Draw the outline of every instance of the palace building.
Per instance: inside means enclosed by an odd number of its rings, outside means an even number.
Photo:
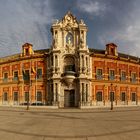
[[[50,49],[38,50],[33,50],[33,45],[29,43],[25,43],[22,47],[22,51],[21,53],[2,58],[0,58],[0,105],[20,106],[29,103],[29,105],[40,105],[56,107],[56,108],[71,107],[87,108],[96,107],[109,107],[112,102],[114,106],[135,106],[140,104],[140,58],[117,52],[117,45],[113,43],[107,44],[105,50],[99,50],[87,47],[87,43],[86,40],[88,28],[83,20],[78,21],[69,11],[61,20],[57,20],[51,27],[52,38],[52,43]]]

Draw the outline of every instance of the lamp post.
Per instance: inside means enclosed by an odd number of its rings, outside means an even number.
[[[113,110],[113,97],[112,86],[113,84],[111,82],[111,91],[110,89],[111,97],[111,106],[110,110]]]
[[[136,92],[136,105],[138,105],[138,96]]]
[[[26,110],[29,110],[29,92],[27,95],[27,106]]]

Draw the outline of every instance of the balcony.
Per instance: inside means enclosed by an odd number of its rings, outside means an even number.
[[[96,75],[96,79],[99,80],[103,80],[103,75]]]
[[[137,82],[136,78],[132,78],[130,79],[131,83],[136,83]]]
[[[67,85],[71,85],[73,82],[75,78],[75,72],[73,71],[65,71],[63,75],[63,77]]]
[[[126,81],[126,77],[121,77],[120,80],[122,81]]]
[[[109,76],[109,80],[115,80],[115,76]]]
[[[14,77],[13,80],[14,81],[18,81],[19,80],[18,77]]]
[[[8,78],[4,78],[3,81],[4,82],[8,82]]]

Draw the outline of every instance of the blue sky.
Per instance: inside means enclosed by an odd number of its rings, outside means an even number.
[[[76,16],[78,20],[83,19],[88,27],[87,45],[91,48],[101,49],[105,49],[105,45],[110,42],[115,42],[118,46],[118,51],[121,52],[126,53],[140,57],[140,7],[139,9],[140,4],[140,0],[0,0],[0,57],[1,57],[21,52],[21,46],[26,42],[32,43],[35,49],[40,49],[49,48],[51,41],[51,34],[50,29],[52,22],[56,19],[61,19],[69,10]]]

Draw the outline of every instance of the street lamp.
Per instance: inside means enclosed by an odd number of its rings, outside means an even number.
[[[113,97],[112,86],[113,84],[111,82],[111,88],[110,92],[111,98],[111,108],[109,109],[113,110]]]
[[[138,96],[136,92],[136,105],[138,105]]]

